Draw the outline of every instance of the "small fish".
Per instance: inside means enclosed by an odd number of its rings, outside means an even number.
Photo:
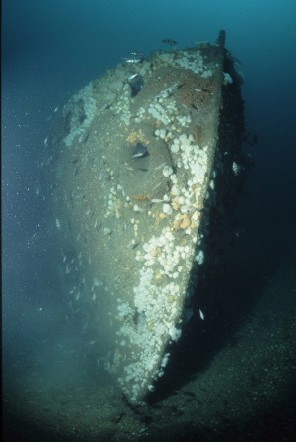
[[[44,141],[44,146],[47,146],[48,142],[48,137],[46,137]]]
[[[151,199],[151,202],[154,203],[161,203],[165,201],[162,199]]]
[[[194,110],[199,111],[199,108],[193,103],[191,103],[191,106]]]
[[[246,137],[245,141],[251,146],[253,146],[257,144],[258,142],[258,138],[257,134],[252,134],[248,132],[246,135]]]
[[[104,103],[98,110],[99,112],[103,110],[107,110],[111,108],[112,104],[113,103]]]
[[[140,58],[131,58],[129,59],[124,59],[125,64],[126,63],[130,63],[133,64],[141,62],[143,60]]]
[[[164,162],[159,165],[155,167],[155,170],[163,169],[164,166],[166,166],[166,163]]]
[[[134,79],[138,74],[135,74],[131,75],[129,78],[128,76],[128,81],[130,81]]]
[[[232,165],[232,170],[235,176],[238,176],[240,173],[242,169],[242,168],[237,162],[233,162]]]
[[[57,112],[59,107],[58,106],[54,109],[54,113],[56,113]]]
[[[147,148],[144,144],[140,143],[137,143],[137,144],[134,148],[132,152],[132,158],[136,159],[141,158],[143,158],[149,155],[149,152]]]
[[[177,45],[177,41],[176,41],[172,39],[166,38],[168,39],[164,39],[163,38],[162,43],[167,44],[171,46]]]
[[[258,143],[258,138],[257,134],[254,134],[252,137],[251,141],[250,139],[250,145],[252,146]]]
[[[199,311],[199,316],[201,320],[204,320],[205,319],[204,314],[201,310],[202,309],[197,310]]]
[[[55,222],[57,229],[60,229],[61,228],[61,224],[58,218],[56,218]]]
[[[139,57],[137,58],[143,57],[143,53],[139,51],[132,51],[128,53],[130,54],[129,55],[132,57]]]

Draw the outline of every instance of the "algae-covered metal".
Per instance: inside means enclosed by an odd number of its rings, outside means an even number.
[[[181,337],[185,309],[205,260],[205,242],[210,207],[215,201],[215,181],[223,162],[218,151],[218,129],[222,104],[222,92],[233,86],[229,79],[236,82],[229,72],[224,72],[227,54],[224,48],[224,32],[215,44],[203,43],[186,50],[159,51],[141,59],[138,63],[124,63],[108,71],[105,76],[91,83],[72,98],[63,111],[63,125],[55,160],[54,210],[60,226],[58,233],[61,237],[61,264],[64,269],[65,285],[69,288],[71,308],[75,311],[85,311],[86,326],[98,342],[101,350],[105,355],[105,365],[114,376],[130,403],[140,403],[149,391],[153,390],[155,381],[162,375],[169,359],[170,345]]]

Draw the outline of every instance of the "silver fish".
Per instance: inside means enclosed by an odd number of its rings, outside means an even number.
[[[133,64],[138,63],[142,61],[142,59],[138,58],[132,58],[128,59],[124,59],[125,64],[126,63],[130,63]]]

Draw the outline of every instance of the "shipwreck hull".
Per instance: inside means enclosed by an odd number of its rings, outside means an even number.
[[[61,246],[61,269],[62,279],[72,312],[83,317],[83,333],[87,333],[96,343],[99,358],[113,375],[129,402],[136,404],[141,402],[154,387],[156,380],[164,373],[173,343],[179,340],[194,295],[198,298],[196,291],[200,274],[207,265],[207,235],[213,207],[222,203],[238,174],[243,128],[243,104],[240,93],[241,78],[234,68],[232,58],[224,47],[224,32],[215,44],[203,43],[189,49],[156,52],[133,63],[124,63],[107,72],[105,76],[91,83],[72,98],[63,110],[63,116],[54,150],[53,211]]]

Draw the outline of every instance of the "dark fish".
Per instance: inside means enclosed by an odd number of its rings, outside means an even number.
[[[201,91],[207,93],[211,94],[212,96],[212,93],[209,89],[205,88],[201,88]]]
[[[251,138],[250,136],[249,143],[249,145],[253,146],[257,144],[258,142],[258,138],[257,134],[253,134]]]
[[[199,111],[199,108],[193,103],[191,103],[191,107],[197,111]]]
[[[135,97],[141,90],[144,86],[144,80],[142,76],[141,75],[137,75],[130,80],[129,81],[129,85],[131,89],[131,97]]]
[[[147,157],[149,154],[149,152],[147,148],[144,144],[140,143],[137,143],[137,144],[134,148],[132,152],[132,158],[137,159]]]
[[[253,146],[257,144],[258,142],[258,137],[256,133],[253,134],[248,131],[247,131],[245,135],[245,142],[249,144],[251,146]]]
[[[177,45],[177,41],[176,41],[172,39],[164,39],[163,38],[162,43],[167,44],[172,46]]]

